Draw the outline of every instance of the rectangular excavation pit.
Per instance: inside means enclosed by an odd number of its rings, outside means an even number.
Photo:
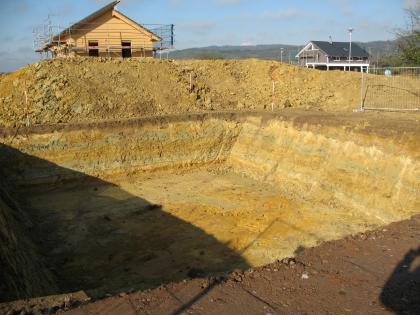
[[[300,123],[286,117],[267,117],[256,114],[237,116],[218,114],[136,121],[129,123],[57,128],[16,135],[3,135],[1,155],[6,188],[30,219],[33,227],[21,233],[33,242],[58,287],[46,293],[51,294],[83,290],[94,297],[126,290],[151,288],[167,282],[259,266],[294,254],[307,247],[403,219],[419,211],[419,163],[416,157],[416,131],[407,134],[403,144],[373,133],[357,135],[331,123],[316,124],[309,118]]]

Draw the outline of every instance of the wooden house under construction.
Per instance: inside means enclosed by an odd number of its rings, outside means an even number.
[[[173,39],[174,25],[153,25],[155,29],[150,29],[132,20],[120,12],[115,9],[116,5],[121,1],[117,0],[107,5],[78,22],[64,29],[56,26],[48,25],[41,28],[42,31],[34,31],[34,45],[35,51],[49,53],[54,57],[59,56],[70,56],[74,55],[98,57],[100,56],[109,57],[152,57],[154,52],[170,48],[173,46]]]

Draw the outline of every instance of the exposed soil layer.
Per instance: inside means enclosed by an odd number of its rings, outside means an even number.
[[[287,259],[256,269],[252,269],[245,272],[235,272],[226,277],[200,279],[164,286],[151,291],[131,293],[105,299],[69,312],[68,314],[178,314],[182,313],[193,314],[405,314],[420,314],[420,216],[416,216],[409,220],[393,224],[383,229],[354,235],[338,241],[327,242],[317,247],[305,250],[293,259]]]
[[[301,68],[272,61],[250,60],[230,61],[161,61],[152,59],[128,60],[97,58],[75,58],[49,60],[25,67],[13,73],[0,77],[0,126],[13,126],[88,121],[96,121],[106,119],[123,119],[146,116],[180,113],[231,110],[277,110],[290,107],[295,108],[329,111],[350,111],[360,106],[360,73],[336,71],[321,71]],[[404,90],[415,91],[420,84],[417,79],[406,79],[404,83]],[[386,78],[377,78],[377,82],[386,84]],[[380,102],[382,97],[375,94],[375,100]],[[386,101],[390,102],[391,95],[385,95]],[[407,92],[403,97],[408,98]]]
[[[56,287],[51,272],[47,270],[43,261],[39,259],[40,254],[31,238],[27,233],[27,229],[33,227],[28,215],[12,197],[8,193],[2,179],[0,182],[0,280],[0,302],[15,299],[41,295],[49,295]]]
[[[383,229],[352,235],[341,240],[327,242],[314,248],[305,249],[294,258],[285,259],[259,268],[233,272],[226,276],[197,279],[162,286],[158,288],[141,292],[124,292],[77,308],[77,305],[86,301],[86,297],[82,294],[67,295],[28,301],[22,301],[0,305],[0,311],[5,313],[9,310],[19,311],[24,309],[36,313],[68,309],[65,314],[85,315],[90,314],[261,314],[403,314],[407,315],[420,313],[420,246],[420,216],[414,216],[412,219],[392,224]]]
[[[56,288],[50,286],[50,292],[26,293],[22,287],[15,297],[67,293],[82,290],[92,298],[122,291],[155,288],[161,284],[193,277],[219,276],[235,269],[243,270],[264,265],[299,253],[318,244],[406,219],[420,211],[419,116],[371,115],[286,111],[275,115],[264,112],[196,114],[109,122],[42,126],[1,130],[0,159],[2,184],[27,215],[29,223],[22,224],[22,233],[12,238],[6,224],[0,226],[8,238],[5,244],[20,244],[19,239],[30,240],[30,247],[43,266],[35,278],[45,287],[42,274],[52,274]],[[25,264],[16,263],[14,250],[0,253],[8,268],[33,273]],[[6,207],[0,210],[7,218],[15,211]]]

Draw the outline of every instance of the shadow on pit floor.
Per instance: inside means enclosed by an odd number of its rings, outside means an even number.
[[[27,230],[27,234],[37,246],[45,261],[48,269],[54,274],[59,292],[50,292],[50,295],[83,290],[96,299],[108,293],[117,293],[123,291],[153,288],[165,283],[189,278],[220,274],[237,268],[244,269],[249,267],[247,263],[240,255],[200,229],[163,211],[161,207],[137,196],[133,195],[116,185],[29,155],[0,143],[0,164],[11,193],[21,206],[29,215],[34,227]],[[47,183],[33,185],[34,179],[41,179]],[[15,182],[26,183],[25,187],[13,187]]]
[[[420,259],[420,246],[415,250],[410,250],[400,262],[391,274],[384,287],[380,296],[381,302],[389,309],[398,315],[403,315],[420,314],[420,264],[413,266],[416,259]]]

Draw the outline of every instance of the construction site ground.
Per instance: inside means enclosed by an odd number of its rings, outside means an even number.
[[[420,308],[420,215],[409,220],[393,224],[383,229],[354,235],[342,240],[324,243],[318,247],[305,250],[294,258],[282,260],[261,268],[235,272],[225,277],[192,280],[160,287],[152,291],[122,294],[93,303],[68,312],[68,314],[86,315],[93,314],[284,314],[420,314]]]
[[[7,309],[14,310],[18,315],[20,310],[35,311],[40,310],[79,315],[102,314],[283,314],[395,314],[414,315],[420,312],[419,298],[420,294],[420,216],[416,216],[412,219],[392,224],[382,229],[353,235],[337,241],[327,242],[317,247],[304,250],[295,257],[279,261],[260,268],[234,272],[224,276],[188,280],[161,286],[153,290],[134,292],[127,291],[83,305],[84,294],[75,294],[71,302],[63,296],[27,301],[20,301],[1,308],[7,315]]]
[[[44,61],[0,77],[0,267],[4,269],[0,279],[0,314],[340,314],[420,314],[420,113],[351,112],[360,104],[360,73],[326,72],[299,68],[270,61],[170,61],[73,58]]]
[[[0,77],[0,125],[11,126],[73,122],[131,118],[147,116],[194,112],[230,110],[250,110],[294,108],[331,111],[349,111],[360,106],[360,73],[345,73],[338,71],[325,72],[299,68],[291,65],[270,61],[253,60],[231,61],[218,60],[212,61],[180,61],[145,59],[136,59],[128,60],[100,58],[94,60],[86,58],[48,60],[27,66],[13,73]]]

